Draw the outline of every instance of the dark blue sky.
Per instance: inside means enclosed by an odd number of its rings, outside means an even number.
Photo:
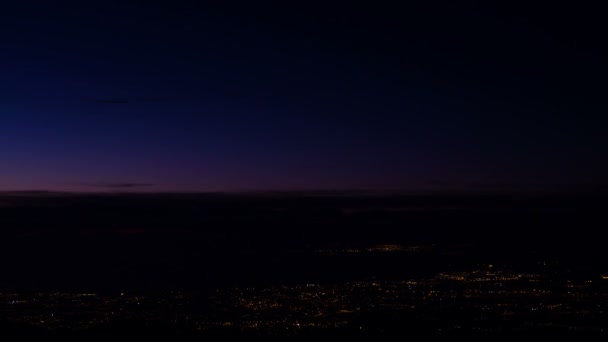
[[[318,5],[262,2],[211,4],[207,2],[91,2],[7,1],[0,12],[0,190],[43,189],[77,191],[135,190],[150,191],[213,191],[325,189],[455,189],[542,187],[557,185],[606,185],[608,143],[605,132],[607,107],[605,101],[608,57],[601,31],[606,25],[597,8],[488,6],[467,2],[410,1],[397,5],[382,2],[359,5],[349,2]]]

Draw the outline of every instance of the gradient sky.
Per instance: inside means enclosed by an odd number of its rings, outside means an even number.
[[[330,189],[405,189],[546,186],[608,183],[608,137],[606,133],[608,57],[603,31],[607,23],[598,8],[492,6],[450,1],[410,1],[400,5],[378,2],[357,5],[349,2],[315,5],[311,3],[250,1],[246,2],[125,1],[5,1],[0,12],[0,190],[133,191],[218,191]]]

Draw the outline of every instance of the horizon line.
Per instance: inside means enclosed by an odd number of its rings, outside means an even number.
[[[311,195],[317,194],[332,195],[356,194],[363,195],[422,195],[445,194],[472,195],[491,195],[525,194],[532,195],[536,194],[585,193],[608,193],[608,185],[601,185],[581,184],[579,185],[564,185],[521,187],[500,187],[490,188],[486,187],[468,188],[459,188],[393,189],[372,189],[368,188],[352,189],[276,189],[254,190],[218,190],[214,191],[196,190],[189,191],[181,190],[161,190],[157,191],[151,190],[107,191],[67,190],[34,189],[12,190],[0,190],[0,195],[18,194],[23,195],[50,195],[54,194],[61,195],[265,195],[275,194],[280,195],[296,194]]]

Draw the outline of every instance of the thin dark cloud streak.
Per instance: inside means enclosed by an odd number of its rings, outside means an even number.
[[[127,182],[104,182],[102,183],[86,184],[87,186],[92,187],[98,188],[117,189],[123,189],[140,188],[151,187],[155,185],[154,183],[149,183]]]
[[[149,97],[141,97],[127,98],[117,97],[115,98],[111,97],[109,98],[99,98],[92,101],[96,103],[103,105],[117,105],[138,104],[153,103],[157,103],[163,100],[159,98]]]

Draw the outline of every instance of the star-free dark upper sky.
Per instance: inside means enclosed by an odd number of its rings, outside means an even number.
[[[74,191],[208,191],[339,189],[436,189],[606,184],[608,175],[606,122],[607,49],[602,31],[607,28],[601,10],[582,3],[514,6],[483,2],[431,1],[300,2],[166,1],[25,1],[3,1],[0,10],[0,190],[40,189]]]

